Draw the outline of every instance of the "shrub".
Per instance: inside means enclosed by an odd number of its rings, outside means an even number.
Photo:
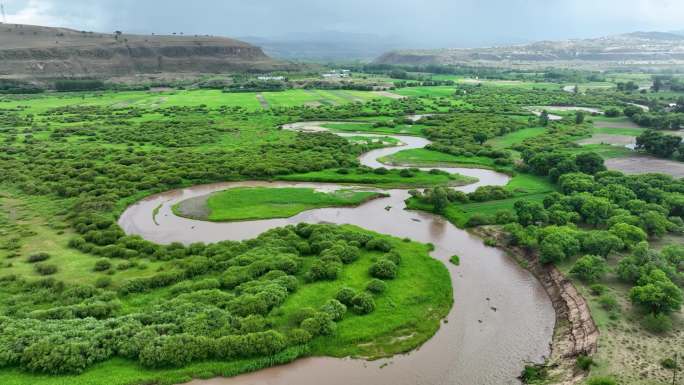
[[[678,365],[676,361],[672,358],[668,357],[660,361],[661,365],[663,368],[672,370],[675,369],[679,369],[680,365]]]
[[[360,293],[352,298],[352,308],[355,313],[363,315],[364,314],[369,314],[375,310],[375,303],[372,296],[366,293]]]
[[[324,335],[330,335],[335,331],[336,325],[331,315],[327,313],[321,312],[317,312],[313,317],[305,319],[301,324],[301,328],[307,331],[313,336]]]
[[[602,284],[592,284],[590,287],[591,292],[594,296],[595,295],[599,296],[605,293],[608,289],[608,287]]]
[[[311,266],[308,276],[312,281],[329,280],[335,280],[340,272],[342,267],[341,263],[333,260],[315,260]]]
[[[348,306],[351,306],[353,298],[356,296],[356,291],[353,289],[348,287],[344,287],[340,289],[339,289],[335,297],[339,302]]]
[[[475,227],[492,224],[494,221],[490,216],[482,214],[478,213],[474,214],[466,221],[465,226],[468,227]]]
[[[387,284],[383,281],[379,279],[373,279],[368,282],[366,286],[366,290],[372,293],[377,294],[383,293],[386,289],[387,288]]]
[[[373,238],[366,243],[365,247],[369,250],[375,250],[385,252],[389,252],[392,248],[391,244],[387,241],[383,239],[377,238]]]
[[[603,278],[603,276],[608,272],[608,266],[603,257],[592,255],[585,255],[577,260],[570,272],[573,275],[586,282],[595,282]]]
[[[579,368],[585,371],[589,370],[591,367],[596,365],[596,364],[593,359],[594,358],[585,355],[581,355],[577,357],[576,363]]]
[[[457,266],[460,265],[460,257],[457,255],[452,255],[450,258],[450,262],[455,265]]]
[[[43,275],[50,275],[55,274],[58,270],[57,266],[53,264],[37,263],[39,264],[34,265],[34,269],[38,274]]]
[[[316,312],[314,308],[308,307],[302,307],[304,308],[299,308],[294,311],[290,317],[293,323],[298,325],[302,323],[305,319],[310,318],[314,316]]]
[[[616,385],[618,384],[616,380],[611,377],[592,377],[594,378],[590,378],[587,382],[587,385]]]
[[[548,375],[546,367],[538,365],[526,365],[523,370],[520,376],[521,381],[525,384],[530,384],[545,380]]]
[[[312,339],[312,335],[307,331],[300,328],[296,328],[289,331],[287,337],[288,345],[302,345],[308,343]]]
[[[335,299],[331,299],[324,304],[321,308],[321,311],[330,315],[334,321],[338,321],[342,319],[347,311],[347,307],[339,301]]]
[[[645,329],[653,333],[660,334],[668,332],[672,329],[672,322],[669,316],[662,314],[647,314],[642,321],[642,324]]]
[[[100,277],[96,280],[95,285],[95,287],[100,288],[105,288],[110,286],[112,282],[112,279],[108,277]]]
[[[50,258],[50,254],[49,254],[45,252],[38,252],[40,253],[35,253],[28,256],[27,261],[28,263],[32,263],[41,262],[46,260]]]
[[[614,311],[619,309],[619,306],[618,302],[614,296],[608,293],[604,293],[606,294],[601,295],[598,300],[599,303],[605,310],[610,311]]]
[[[398,267],[401,263],[401,256],[398,252],[394,251],[389,252],[382,257],[392,262]]]
[[[110,261],[106,259],[101,259],[96,262],[96,263],[94,267],[94,271],[106,271],[110,269],[112,265]]]
[[[372,264],[369,271],[371,276],[381,279],[394,279],[397,274],[397,266],[392,262],[386,259],[382,259]]]

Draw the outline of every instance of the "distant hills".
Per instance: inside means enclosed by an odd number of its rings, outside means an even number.
[[[388,52],[377,58],[374,62],[384,64],[422,65],[437,64],[460,64],[502,66],[526,66],[530,67],[551,65],[572,67],[581,66],[586,67],[609,66],[680,66],[684,64],[684,31],[678,32],[636,32],[599,38],[558,41],[542,41],[529,44],[481,48],[458,48],[427,50],[401,50]]]
[[[52,78],[77,76],[104,77],[134,75],[150,73],[216,73],[233,71],[262,69],[267,71],[284,65],[271,59],[258,47],[245,42],[229,38],[210,36],[184,36],[136,35],[118,32],[112,33],[91,32],[60,28],[0,23],[0,77]]]
[[[334,31],[327,31],[319,33],[304,33],[285,35],[277,38],[255,37],[240,37],[243,40],[262,47],[268,55],[279,59],[324,62],[330,61],[334,62],[347,61],[370,61],[389,50],[401,48],[405,45],[398,39],[367,34],[349,33]]]

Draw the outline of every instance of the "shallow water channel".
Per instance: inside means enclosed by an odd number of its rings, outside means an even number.
[[[436,245],[432,256],[444,262],[451,274],[455,300],[453,308],[435,336],[418,349],[410,353],[375,361],[318,357],[300,359],[292,363],[234,377],[191,381],[198,385],[252,385],[261,384],[318,385],[383,384],[391,385],[428,384],[433,385],[519,384],[517,378],[526,362],[539,362],[549,354],[555,316],[551,301],[537,280],[498,249],[485,246],[482,240],[432,214],[405,210],[404,200],[409,197],[407,190],[396,189],[384,190],[390,196],[373,200],[354,208],[327,208],[310,210],[289,218],[253,221],[216,223],[176,217],[170,208],[180,201],[237,186],[312,187],[327,191],[350,187],[336,184],[250,181],[211,184],[170,191],[148,197],[129,207],[120,218],[119,223],[126,233],[139,235],[148,240],[160,243],[180,242],[184,243],[250,239],[271,228],[302,222],[317,223],[353,224],[373,231]],[[404,146],[379,149],[364,154],[359,158],[362,164],[374,167],[400,168],[381,165],[376,159],[408,148],[421,148],[430,142],[426,139],[406,136],[382,135],[396,137]],[[458,189],[470,192],[481,185],[505,185],[509,176],[488,170],[467,168],[439,168],[445,171],[478,177],[479,182]],[[454,266],[447,261],[454,253],[460,256],[460,266]],[[321,122],[312,125],[302,124],[293,129],[316,128]],[[153,220],[153,213],[157,207],[158,211]]]

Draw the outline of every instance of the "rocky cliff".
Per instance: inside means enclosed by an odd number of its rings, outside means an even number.
[[[221,73],[246,70],[270,70],[283,65],[274,61],[264,54],[260,48],[238,40],[211,36],[184,36],[136,35],[117,32],[113,33],[100,33],[58,28],[10,24],[0,24],[0,76],[9,77],[57,78],[74,76],[105,77],[158,73]]]

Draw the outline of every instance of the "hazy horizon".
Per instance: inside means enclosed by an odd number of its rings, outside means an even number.
[[[35,24],[105,32],[119,30],[126,32],[168,34],[174,33],[222,35],[232,37],[248,37],[275,40],[319,40],[333,39],[341,33],[368,35],[382,39],[381,43],[410,48],[472,47],[531,42],[531,41],[597,37],[636,31],[669,31],[683,28],[681,21],[684,16],[684,2],[675,0],[606,0],[602,1],[576,0],[505,0],[487,1],[465,0],[456,1],[440,0],[409,1],[403,0],[379,0],[372,3],[352,0],[337,4],[328,2],[305,0],[280,1],[266,0],[246,4],[235,1],[208,0],[191,2],[176,0],[152,0],[146,1],[114,0],[59,2],[55,0],[0,0],[4,4],[8,23]]]

